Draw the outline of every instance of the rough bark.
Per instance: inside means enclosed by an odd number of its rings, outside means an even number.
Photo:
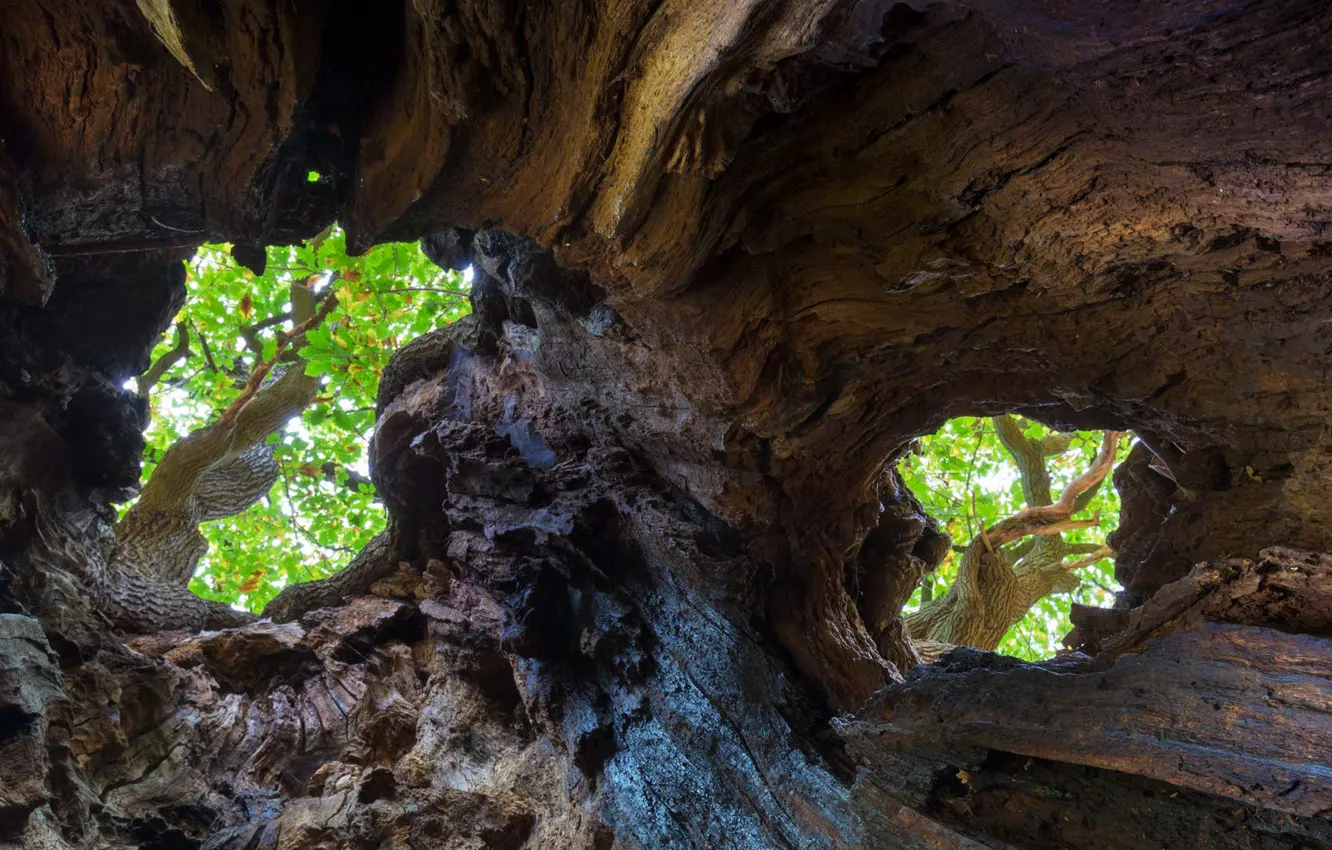
[[[279,340],[274,356],[264,361],[260,351],[239,395],[208,424],[179,439],[168,448],[132,506],[114,527],[115,544],[99,582],[104,613],[119,627],[130,631],[151,631],[202,625],[239,625],[250,618],[224,605],[191,598],[187,586],[208,546],[199,524],[241,513],[267,494],[279,477],[279,469],[266,439],[309,405],[318,390],[319,378],[307,375],[304,360],[294,353],[305,332],[321,323],[337,302],[330,294],[316,308],[315,295],[300,281],[290,285],[293,328]]]
[[[918,806],[1020,846],[1192,846],[1259,847],[1286,829],[1314,847],[1332,840],[1332,786],[1328,775],[1326,733],[1329,701],[1332,558],[1271,548],[1258,559],[1198,566],[1189,576],[1164,588],[1150,604],[1079,628],[1096,658],[1081,654],[1037,666],[961,648],[877,695],[863,712],[842,726],[849,748],[867,760],[918,771],[927,781],[905,794]],[[1199,818],[1200,833],[1180,832],[1167,813],[1184,805],[1217,806],[1216,820]],[[1119,808],[1096,815],[1082,812],[1092,798],[1122,793]],[[1051,763],[1083,764],[1097,772],[1061,776]],[[1161,791],[1186,803],[1153,803]],[[1210,802],[1176,789],[1189,789],[1214,797]],[[1219,797],[1241,804],[1224,813]]]
[[[883,509],[874,527],[867,532],[850,564],[847,585],[857,604],[860,617],[882,655],[899,670],[908,670],[922,661],[918,649],[910,637],[900,612],[925,574],[940,564],[946,556],[952,540],[925,511],[893,468],[885,475],[878,497]]]
[[[5,663],[0,666],[0,840],[42,846],[854,847],[859,846],[1309,846],[1327,842],[1328,637],[1310,602],[1239,604],[1251,618],[1200,615],[1167,635],[1125,638],[1130,651],[1037,667],[964,652],[901,681],[913,651],[895,630],[894,589],[937,553],[938,537],[883,472],[910,439],[954,415],[1017,411],[1055,425],[1133,430],[1147,445],[1117,475],[1126,488],[1118,567],[1126,606],[1144,606],[1197,563],[1256,557],[1268,545],[1332,549],[1323,493],[1332,467],[1327,321],[1332,263],[1332,20],[1316,2],[1104,3],[648,2],[540,4],[414,2],[390,8],[314,0],[11,1],[0,15],[0,547]],[[312,236],[340,217],[353,245],[420,236],[438,258],[478,269],[474,322],[407,348],[381,386],[374,475],[395,524],[392,553],[351,584],[307,590],[281,622],[123,637],[105,618],[113,500],[135,485],[145,408],[123,383],[141,372],[183,296],[181,258],[204,238],[255,247]]]

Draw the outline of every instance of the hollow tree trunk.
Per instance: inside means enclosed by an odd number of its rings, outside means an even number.
[[[654,2],[538,4],[412,2],[390,10],[315,0],[12,1],[0,7],[0,655],[0,841],[36,847],[978,847],[1300,847],[1331,843],[1329,561],[1270,546],[1332,549],[1323,493],[1332,469],[1328,383],[1332,205],[1332,21],[1317,3],[1181,4]],[[233,629],[124,633],[106,615],[124,577],[109,569],[111,508],[136,482],[146,405],[125,389],[184,297],[181,258],[204,238],[255,246],[309,237],[339,218],[353,246],[417,237],[442,264],[476,269],[473,319],[404,348],[383,378],[372,470],[393,522],[347,577],[285,596],[269,620]],[[1134,430],[1144,442],[1122,469],[1121,609],[1078,613],[1086,655],[1035,666],[966,650],[917,670],[892,602],[937,552],[940,537],[885,468],[912,438],[953,415],[1010,411],[1060,425]]]

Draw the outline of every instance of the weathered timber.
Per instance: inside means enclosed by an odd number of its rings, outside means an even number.
[[[426,0],[393,6],[317,0],[11,0],[0,5],[0,843],[41,847],[959,847],[1328,846],[1326,586],[1322,557],[1274,550],[1332,550],[1325,495],[1332,468],[1328,311],[1332,311],[1332,16],[1311,0],[907,3],[696,0],[543,4]],[[417,237],[441,264],[475,268],[474,319],[406,347],[382,381],[372,472],[395,529],[339,580],[287,594],[267,622],[210,622],[180,584],[135,587],[111,570],[113,506],[136,487],[147,405],[127,388],[181,304],[183,257],[202,240],[233,241],[241,256],[315,234],[338,218],[355,246]],[[1132,430],[1141,443],[1115,475],[1126,505],[1116,540],[1122,609],[1078,616],[1086,655],[1033,666],[964,651],[922,668],[897,616],[903,593],[939,555],[940,536],[887,469],[913,438],[952,416],[1006,412],[1057,425]],[[169,630],[126,636],[135,600],[153,602]]]

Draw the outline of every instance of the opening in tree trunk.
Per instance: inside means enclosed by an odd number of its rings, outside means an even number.
[[[0,15],[0,844],[30,847],[372,848],[1314,847],[1332,845],[1332,558],[1325,492],[1332,473],[1328,316],[1332,309],[1332,15],[1307,0],[1217,4],[722,2],[534,4],[427,0],[383,8],[327,0],[8,1]],[[187,352],[196,337],[174,326],[186,292],[184,261],[203,243],[230,243],[235,261],[262,273],[266,248],[311,240],[339,221],[351,252],[412,240],[445,269],[472,269],[471,315],[402,346],[380,377],[369,471],[389,521],[341,573],[285,589],[257,618],[198,598],[186,586],[199,555],[198,522],[235,508],[273,479],[262,439],[317,391],[286,349],[263,358],[238,406],[172,449],[119,529],[113,507],[135,493],[143,451],[154,343],[165,334]],[[913,638],[988,646],[1003,613],[969,636],[902,619],[902,606],[950,544],[893,465],[950,418],[1011,416],[1114,435],[1087,474],[1106,478],[1121,431],[1138,441],[1111,476],[1120,494],[1115,607],[1074,609],[1073,652],[1036,664],[961,645],[926,665]],[[993,604],[984,573],[1015,577],[1001,550],[1029,531],[1069,528],[1086,482],[985,528],[961,588],[929,606]],[[332,306],[292,294],[292,341]]]

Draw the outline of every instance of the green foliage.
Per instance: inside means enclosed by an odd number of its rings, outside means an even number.
[[[258,611],[287,583],[321,578],[343,567],[386,522],[367,476],[365,449],[374,425],[374,401],[380,373],[394,350],[417,336],[462,317],[468,311],[467,284],[458,273],[441,271],[413,244],[382,244],[361,257],[348,257],[342,232],[334,228],[302,247],[269,247],[266,273],[259,277],[235,264],[226,245],[204,245],[188,267],[187,302],[177,319],[189,329],[191,355],[175,363],[150,390],[151,419],[143,468],[145,482],[168,447],[179,438],[213,420],[237,396],[258,361],[274,357],[280,332],[291,330],[289,291],[292,280],[313,281],[317,292],[332,286],[339,304],[321,325],[308,332],[300,353],[310,374],[321,375],[321,388],[313,403],[284,429],[270,437],[282,474],[267,497],[240,515],[204,524],[200,529],[211,545],[190,586],[200,596]],[[154,363],[173,349],[176,338],[174,329],[155,347]]]
[[[908,455],[898,465],[905,482],[929,512],[950,532],[955,549],[940,567],[926,579],[932,599],[942,596],[955,579],[962,550],[981,530],[1026,508],[1016,463],[1003,447],[989,417],[964,417],[948,421],[937,433],[921,438],[919,450]],[[1112,559],[1105,558],[1079,571],[1080,585],[1073,594],[1052,594],[1039,601],[1003,638],[998,651],[1030,660],[1040,660],[1054,656],[1061,638],[1073,627],[1068,617],[1072,602],[1107,606],[1120,586],[1114,580]],[[1078,431],[1066,452],[1047,461],[1055,499],[1070,481],[1090,468],[1101,442],[1102,432]],[[1064,532],[1065,540],[1076,543],[1101,543],[1118,524],[1119,496],[1108,480],[1099,487],[1080,518],[1101,511],[1100,527]],[[1038,423],[1023,420],[1024,434],[1038,439],[1054,432]],[[918,588],[904,610],[917,611],[922,603],[922,588]],[[1128,454],[1129,440],[1121,442],[1119,460]]]
[[[382,244],[361,257],[347,256],[342,232],[335,228],[305,246],[268,248],[266,273],[259,277],[235,264],[226,245],[205,245],[191,263],[187,277],[188,301],[177,318],[189,331],[190,355],[173,363],[150,390],[151,418],[142,472],[145,482],[172,442],[213,420],[238,395],[255,364],[274,355],[282,332],[291,330],[289,291],[292,280],[315,281],[316,291],[332,286],[340,302],[324,323],[308,332],[300,353],[310,374],[321,375],[321,388],[314,402],[282,431],[269,437],[282,473],[269,495],[241,515],[207,523],[200,529],[211,545],[190,586],[200,596],[258,611],[288,583],[322,578],[341,568],[384,526],[384,514],[366,477],[365,448],[374,425],[374,399],[380,373],[395,349],[415,337],[467,313],[467,284],[458,273],[441,271],[413,244]],[[1025,508],[1015,463],[1002,447],[988,418],[959,418],[920,441],[920,450],[898,464],[905,481],[931,514],[947,527],[959,550],[981,529]],[[1082,583],[1076,593],[1046,597],[1005,636],[999,650],[1032,660],[1051,656],[1067,629],[1070,601],[1107,605],[1116,587],[1108,558],[1081,571]],[[1101,439],[1098,432],[1079,432],[1066,453],[1049,461],[1055,493],[1089,466]],[[1118,520],[1118,497],[1111,486],[1101,486],[1085,513],[1101,510],[1101,527],[1066,533],[1071,542],[1101,542]],[[956,551],[928,579],[933,597],[943,594],[956,576]],[[165,335],[152,354],[155,364],[177,345],[175,330]],[[1028,436],[1039,437],[1049,432],[1038,423],[1025,423]],[[922,599],[919,588],[906,609],[917,610]]]

